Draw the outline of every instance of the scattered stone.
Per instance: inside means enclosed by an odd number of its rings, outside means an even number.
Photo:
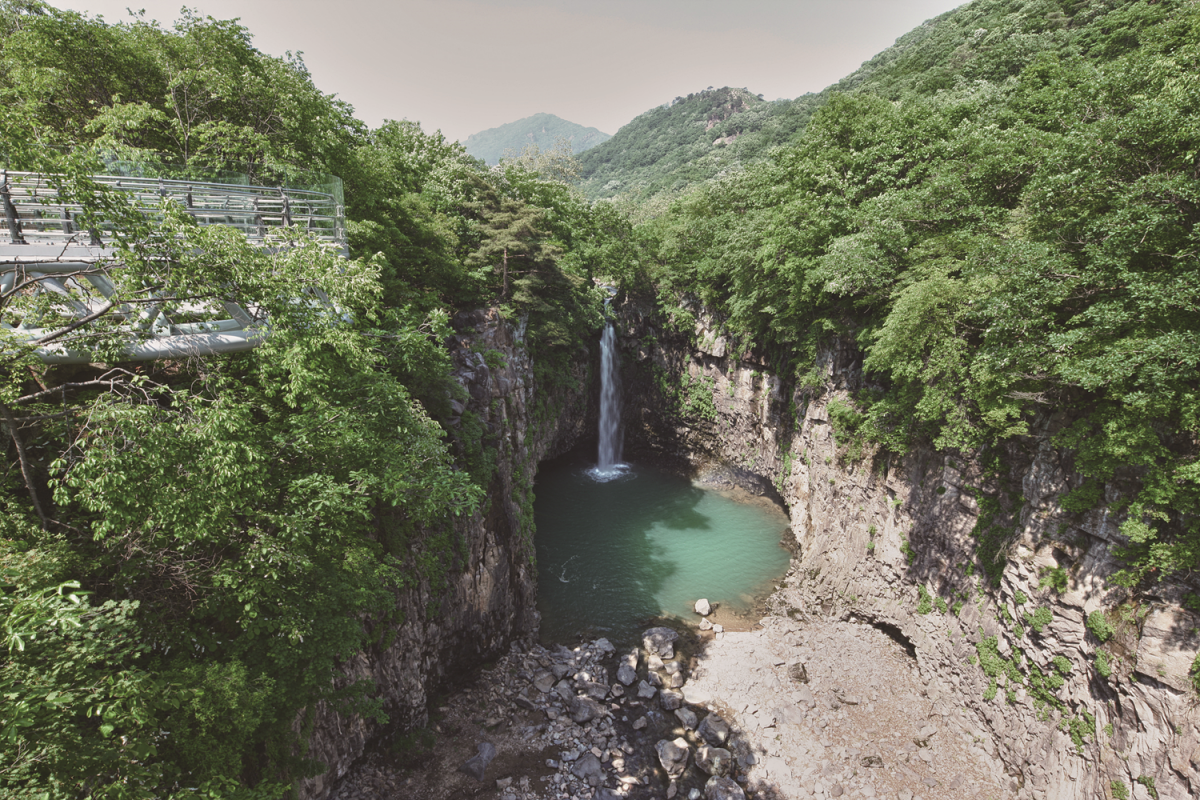
[[[789,667],[787,672],[790,679],[795,682],[803,684],[807,684],[809,679],[805,663],[796,662]]]
[[[489,742],[477,743],[477,754],[460,766],[459,770],[481,782],[483,781],[487,767],[496,755],[496,748]]]
[[[844,790],[840,783],[836,783],[830,788],[829,792],[830,796],[834,798],[840,797],[844,792]]]
[[[680,692],[668,689],[663,689],[660,693],[660,704],[664,710],[671,711],[678,709],[683,705],[684,697]]]
[[[713,776],[706,784],[704,790],[704,800],[747,800],[744,791],[732,780],[726,777],[719,777]]]
[[[697,722],[696,714],[691,710],[685,707],[675,710],[675,715],[686,729],[695,729]]]
[[[615,652],[615,647],[605,638],[598,638],[594,644],[596,648],[606,655]]]
[[[882,767],[883,765],[882,757],[872,754],[862,756],[859,764],[864,767]]]
[[[678,638],[678,632],[666,627],[657,627],[646,630],[643,634],[643,647],[651,653],[656,654],[665,659],[673,657],[674,651],[673,644]]]
[[[533,683],[539,692],[544,694],[550,692],[553,688],[557,680],[554,674],[547,671],[543,671],[534,676]]]
[[[711,613],[712,609],[708,599],[701,599],[696,601],[694,608],[695,612],[700,615],[706,617]]]
[[[609,693],[609,686],[601,683],[588,681],[590,682],[584,682],[583,687],[587,695],[592,698],[598,700],[603,700]]]
[[[645,681],[644,680],[639,682],[638,693],[638,697],[646,699],[652,698],[657,693],[657,689]]]
[[[728,741],[730,734],[730,729],[727,722],[715,713],[709,713],[700,723],[696,733],[706,742],[713,747],[720,747]]]
[[[654,746],[660,762],[669,777],[675,778],[683,774],[686,769],[690,752],[690,747],[684,738],[677,738],[673,741],[661,740]]]
[[[648,723],[645,716],[639,718],[632,723],[633,730],[642,730],[646,728]]]
[[[592,721],[603,714],[604,709],[600,704],[588,697],[573,697],[569,702],[569,712],[572,720],[577,723],[581,724]]]
[[[604,776],[600,761],[595,755],[589,752],[577,760],[571,768],[572,774],[588,783],[591,787],[597,787],[603,782]]]
[[[708,618],[703,618],[698,625],[699,630],[703,631],[707,631],[713,629],[713,624]]]
[[[732,768],[733,756],[728,750],[707,745],[702,745],[696,752],[695,764],[706,773],[713,776],[724,776],[729,774]]]
[[[626,686],[631,685],[637,678],[636,669],[624,662],[618,669],[617,674],[617,679]]]

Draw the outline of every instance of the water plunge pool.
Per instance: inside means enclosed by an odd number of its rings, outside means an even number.
[[[586,637],[605,636],[619,644],[632,642],[653,618],[671,615],[698,622],[692,606],[702,596],[721,606],[719,613],[747,614],[787,571],[790,556],[780,542],[789,524],[784,510],[769,501],[739,502],[723,493],[699,487],[686,478],[648,466],[630,465],[619,478],[597,481],[589,472],[595,465],[579,455],[541,465],[535,488],[536,545],[542,638],[549,642],[570,643]]]

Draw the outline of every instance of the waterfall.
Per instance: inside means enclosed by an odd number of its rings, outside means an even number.
[[[619,464],[621,456],[619,378],[616,349],[615,332],[612,322],[607,322],[601,341],[601,395],[600,400],[598,470],[608,470]]]
[[[599,440],[597,466],[589,472],[595,480],[603,481],[611,480],[627,472],[627,465],[621,463],[622,445],[620,411],[620,391],[619,368],[614,324],[610,321],[606,324],[601,340],[601,389],[598,432]]]

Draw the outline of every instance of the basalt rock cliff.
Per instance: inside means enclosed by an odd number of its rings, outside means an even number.
[[[328,765],[325,773],[301,782],[300,795],[307,800],[328,797],[340,778],[377,738],[426,725],[429,699],[440,689],[452,689],[481,664],[505,654],[513,641],[533,636],[537,630],[536,571],[533,562],[531,489],[538,462],[561,454],[595,431],[595,407],[588,397],[590,360],[584,357],[572,368],[575,390],[545,389],[536,385],[531,357],[523,342],[523,327],[503,321],[494,310],[481,310],[455,318],[456,335],[450,343],[457,381],[466,389],[467,400],[456,402],[451,427],[462,429],[462,418],[469,414],[481,426],[485,460],[495,462],[486,498],[470,517],[456,519],[448,540],[455,549],[455,561],[445,573],[425,577],[420,584],[398,594],[396,622],[378,623],[378,644],[344,665],[341,682],[372,681],[388,720],[386,727],[363,714],[326,705],[314,710],[308,755]]]
[[[1054,446],[1049,437],[1065,421],[1048,413],[1033,434],[998,453],[944,453],[920,446],[903,458],[882,456],[838,429],[830,407],[862,384],[861,355],[851,344],[836,343],[819,354],[820,385],[803,386],[756,353],[735,354],[717,322],[697,305],[695,328],[675,332],[653,305],[629,300],[620,309],[626,393],[627,450],[645,458],[686,459],[696,468],[717,461],[752,490],[778,494],[789,508],[796,551],[791,577],[771,598],[769,611],[816,624],[846,618],[865,620],[908,641],[932,695],[974,712],[993,737],[1014,795],[1033,798],[1111,797],[1123,787],[1134,797],[1186,798],[1200,796],[1200,710],[1187,673],[1200,645],[1200,617],[1183,606],[1183,596],[1196,587],[1164,582],[1150,592],[1133,594],[1110,582],[1122,543],[1115,494],[1090,513],[1065,510],[1061,497],[1084,480],[1072,468],[1071,453]]]

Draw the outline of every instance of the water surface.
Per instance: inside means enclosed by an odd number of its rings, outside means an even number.
[[[629,464],[622,475],[600,482],[588,473],[595,465],[580,459],[566,459],[541,465],[535,488],[536,545],[539,575],[539,609],[542,614],[541,634],[546,641],[569,643],[584,637],[606,636],[618,644],[632,642],[651,619],[660,616],[677,616],[696,621],[692,606],[700,596],[722,605],[722,611],[747,612],[787,570],[789,555],[780,542],[789,522],[781,508],[764,502],[742,503],[715,491],[699,488],[686,478],[646,466]]]

